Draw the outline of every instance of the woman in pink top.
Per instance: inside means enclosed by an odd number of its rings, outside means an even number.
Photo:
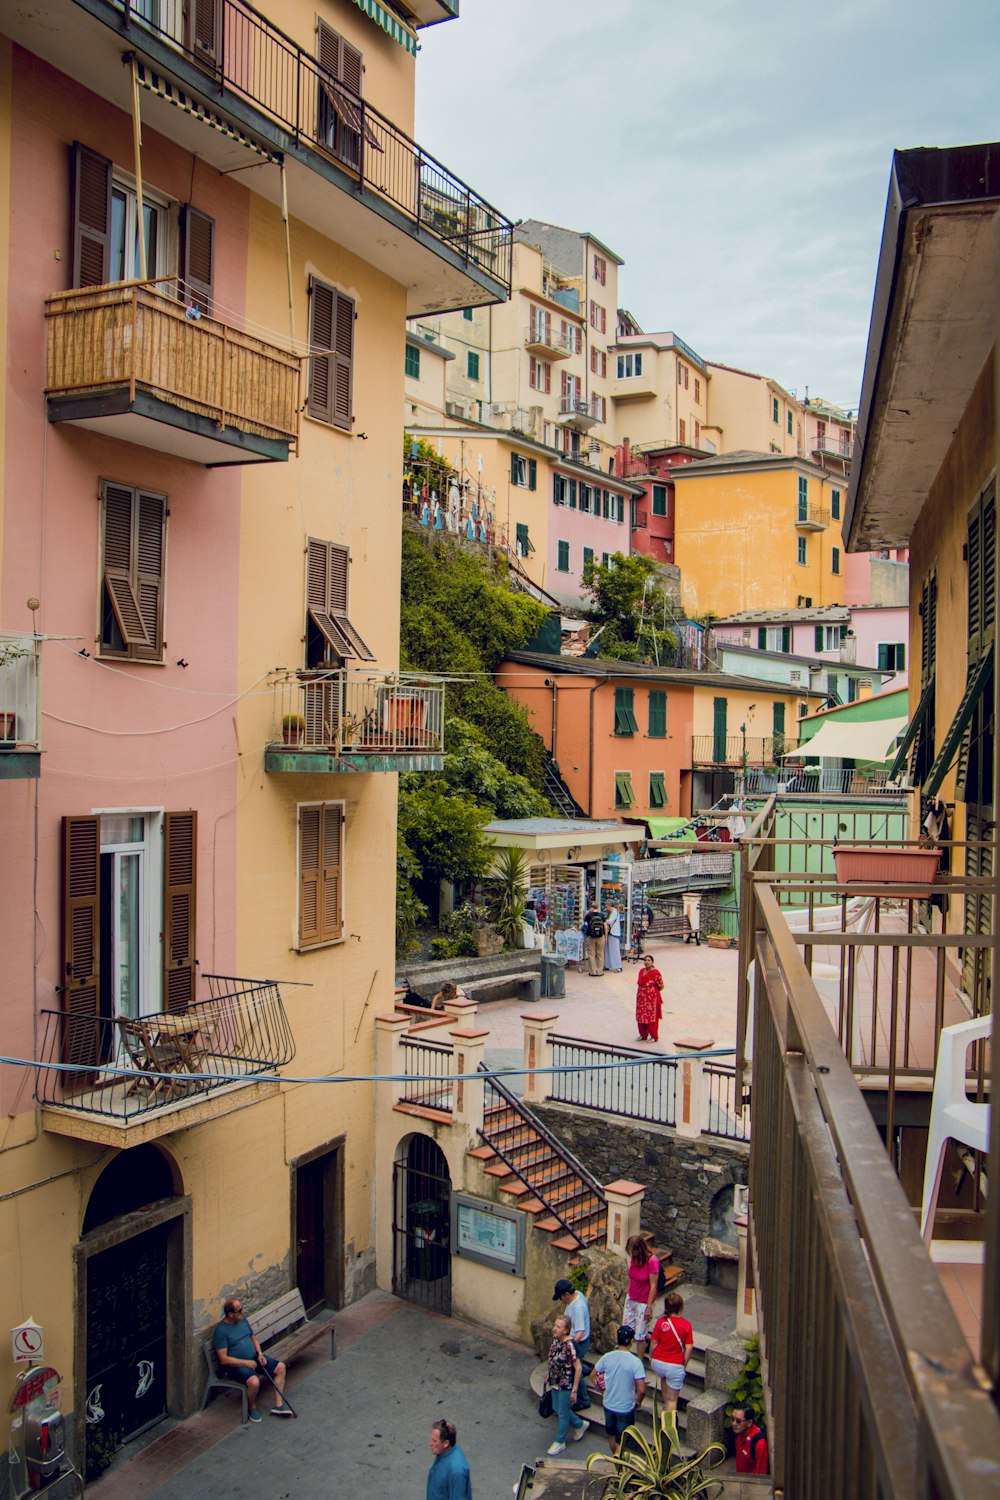
[[[656,1299],[659,1268],[659,1260],[652,1254],[647,1239],[641,1235],[634,1235],[626,1242],[626,1252],[630,1257],[629,1266],[628,1291],[621,1322],[635,1329],[635,1351],[641,1358],[644,1354],[653,1307]]]

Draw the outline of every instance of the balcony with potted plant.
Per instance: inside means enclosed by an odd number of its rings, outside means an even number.
[[[273,684],[273,726],[265,754],[265,769],[272,772],[434,771],[443,767],[444,685],[416,675],[341,668],[279,673]]]

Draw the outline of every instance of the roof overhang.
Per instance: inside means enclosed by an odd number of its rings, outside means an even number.
[[[849,551],[905,545],[994,343],[995,258],[991,225],[1000,203],[1000,143],[941,150],[924,148],[894,153],[866,357],[860,413],[843,528]]]

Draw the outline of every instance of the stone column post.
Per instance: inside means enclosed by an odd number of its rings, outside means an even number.
[[[679,1136],[691,1139],[699,1137],[707,1123],[708,1091],[703,1059],[699,1056],[680,1056],[678,1062],[676,1131]]]
[[[466,1027],[475,1025],[479,1007],[479,1001],[465,997],[456,997],[455,999],[442,1001],[443,1012],[461,1026]]]
[[[608,1211],[606,1239],[606,1249],[626,1257],[625,1245],[632,1236],[640,1231],[641,1208],[645,1192],[645,1186],[626,1180],[618,1180],[605,1187]]]
[[[383,1077],[387,1075],[402,1075],[404,1070],[401,1039],[408,1032],[412,1019],[409,1014],[397,1012],[375,1016],[375,1053],[376,1073]],[[384,1083],[378,1085],[379,1092],[388,1096],[378,1101],[390,1109],[403,1091],[399,1083]]]
[[[551,1049],[548,1038],[559,1016],[555,1013],[532,1013],[522,1013],[523,1035],[523,1056],[525,1072],[523,1095],[524,1101],[529,1104],[542,1102],[548,1095],[551,1075],[546,1073],[539,1075],[533,1070],[551,1066]]]
[[[736,1331],[742,1338],[749,1338],[757,1332],[756,1298],[753,1280],[753,1268],[749,1257],[748,1234],[748,1221],[746,1215],[736,1215],[733,1221],[738,1235],[738,1278],[736,1312]]]
[[[467,1125],[471,1131],[481,1127],[483,1120],[483,1082],[475,1078],[483,1058],[488,1031],[462,1026],[450,1030],[454,1051],[452,1072],[455,1076],[452,1083],[452,1120],[455,1125]]]

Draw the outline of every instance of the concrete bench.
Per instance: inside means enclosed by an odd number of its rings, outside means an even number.
[[[508,998],[512,993],[521,999],[534,1001],[540,999],[540,973],[535,971],[521,972],[491,975],[465,982],[464,989],[470,998],[480,1001]]]
[[[247,1317],[251,1328],[265,1353],[287,1364],[329,1332],[331,1342],[330,1358],[336,1357],[336,1328],[332,1320],[321,1322],[308,1319],[300,1289],[296,1288]],[[208,1373],[203,1393],[202,1410],[207,1405],[213,1390],[219,1389],[240,1392],[242,1400],[242,1420],[245,1425],[248,1420],[248,1403],[246,1385],[236,1378],[225,1375],[217,1362],[211,1336],[201,1342]]]

